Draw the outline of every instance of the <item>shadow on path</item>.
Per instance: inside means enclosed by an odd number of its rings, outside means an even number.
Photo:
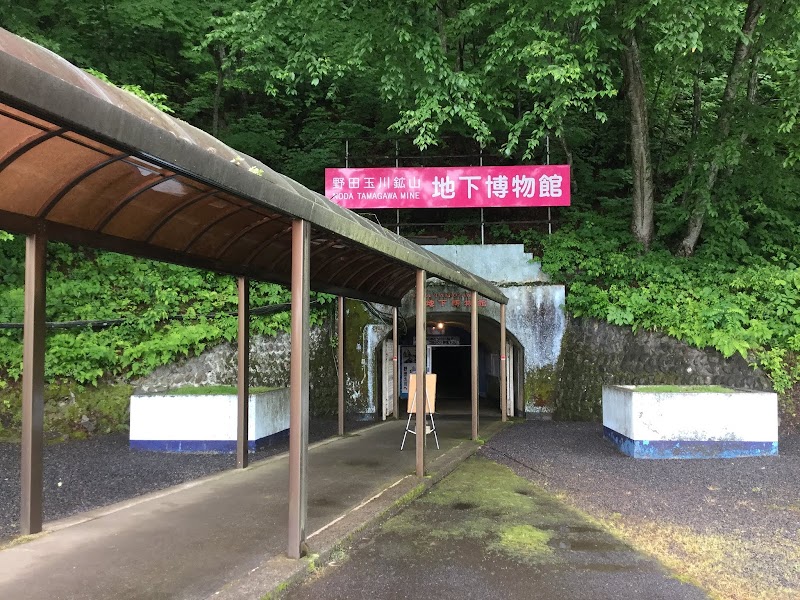
[[[544,490],[513,473],[509,468],[482,457],[473,457],[395,517],[356,542],[350,550],[332,554],[331,567],[316,578],[288,591],[288,599],[350,598],[517,599],[626,600],[699,600],[708,598],[703,592],[674,578],[657,563],[641,555]]]

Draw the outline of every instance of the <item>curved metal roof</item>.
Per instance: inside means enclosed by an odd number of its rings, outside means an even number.
[[[501,303],[508,301],[498,287],[336,204],[252,158],[239,153],[203,131],[162,112],[129,93],[96,79],[47,49],[0,29],[0,229],[28,233],[45,228],[50,239],[95,247],[269,281],[291,282],[291,221],[298,218],[311,223],[311,289],[397,305],[414,284],[417,269]]]

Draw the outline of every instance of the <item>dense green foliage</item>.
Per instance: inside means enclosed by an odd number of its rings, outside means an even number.
[[[764,368],[787,399],[798,391],[800,223],[800,147],[797,126],[800,104],[800,4],[783,0],[625,0],[437,0],[352,0],[240,0],[199,3],[189,0],[44,0],[31,4],[0,0],[0,25],[47,46],[83,68],[95,69],[143,96],[311,188],[321,191],[323,167],[343,165],[345,140],[349,140],[350,166],[476,164],[479,150],[485,163],[566,162],[572,166],[573,207],[555,212],[557,230],[550,238],[521,220],[541,220],[543,212],[487,210],[489,241],[521,240],[542,255],[545,270],[569,286],[568,310],[621,325],[662,331],[694,345],[742,355]],[[47,375],[93,382],[108,376],[139,374],[234,334],[233,318],[206,315],[233,310],[234,284],[230,279],[168,266],[53,246],[47,319],[60,320],[125,317],[127,323],[106,330],[61,330],[50,332]],[[0,234],[0,322],[21,320],[21,244]],[[431,233],[460,242],[476,241],[477,229],[463,225],[468,212],[445,211],[450,224],[436,230],[408,225],[405,234]],[[19,332],[0,333],[0,370],[7,381],[19,376]],[[253,304],[286,301],[286,291],[259,284]],[[285,326],[285,315],[257,318],[256,331],[270,332]],[[430,211],[420,217],[403,210],[405,223],[437,221]],[[184,322],[164,319],[185,314]]]
[[[159,366],[198,352],[221,341],[235,339],[237,331],[237,288],[235,278],[111,253],[72,249],[64,244],[49,244],[46,318],[52,322],[123,319],[122,323],[105,328],[82,327],[49,330],[45,368],[48,380],[71,379],[81,383],[96,384],[105,378],[146,374]],[[0,280],[0,323],[21,323],[22,317],[24,238],[18,237],[11,241],[0,242],[0,263],[4,265]],[[0,370],[6,380],[17,380],[21,372],[21,329],[0,330]],[[289,303],[290,293],[280,285],[255,282],[251,285],[251,307]],[[290,317],[288,311],[251,317],[251,331],[255,334],[271,334],[289,329]],[[313,322],[318,322],[325,314],[318,309],[312,313]],[[333,297],[319,295],[316,300],[324,304]]]
[[[768,373],[777,391],[783,393],[784,412],[789,418],[797,415],[791,395],[796,394],[800,377],[800,276],[796,235],[788,238],[783,245],[768,246],[778,255],[766,256],[752,252],[743,257],[733,244],[727,253],[709,243],[692,259],[675,257],[657,238],[653,248],[645,254],[628,230],[620,226],[620,201],[608,201],[588,212],[577,207],[568,214],[562,227],[551,236],[539,235],[526,238],[529,243],[541,252],[543,268],[556,281],[568,285],[567,308],[574,316],[586,316],[637,329],[657,330],[700,348],[714,347],[727,357],[738,353]]]

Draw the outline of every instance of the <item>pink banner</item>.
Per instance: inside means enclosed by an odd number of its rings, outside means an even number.
[[[352,209],[401,208],[448,208],[570,206],[570,171],[568,165],[540,165],[536,166],[521,166],[394,168],[365,168],[361,169],[327,168],[325,174],[326,196],[339,205]]]

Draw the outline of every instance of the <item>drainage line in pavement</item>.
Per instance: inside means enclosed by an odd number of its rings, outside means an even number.
[[[307,540],[324,531],[351,514],[355,512],[382,495],[387,491],[393,488],[399,484],[408,477],[408,475],[403,477],[372,497],[366,500],[346,513],[340,516],[314,532],[307,536]]]
[[[482,448],[483,452],[487,450],[497,453],[511,461],[518,464],[523,467],[547,479],[552,479],[548,475],[523,462],[504,452],[486,443]]]

